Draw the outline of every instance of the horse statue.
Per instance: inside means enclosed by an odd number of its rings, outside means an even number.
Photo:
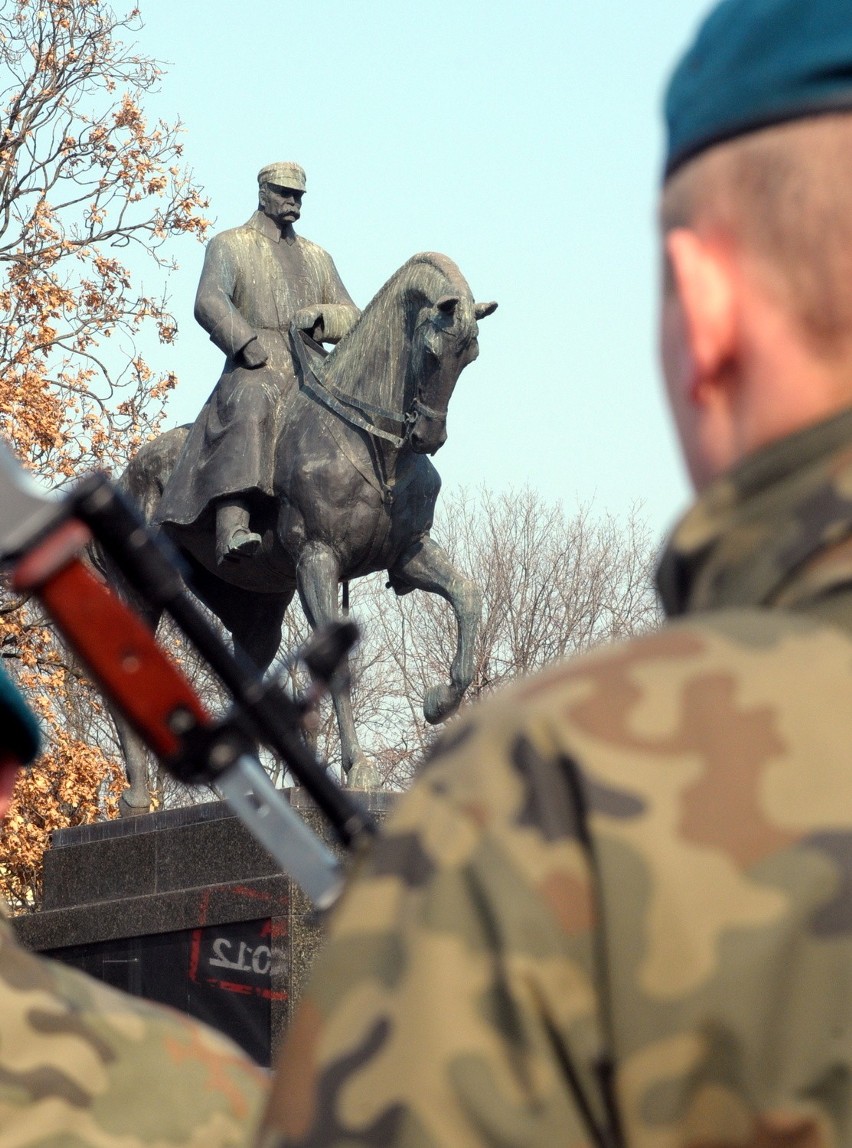
[[[375,296],[351,329],[328,355],[295,328],[290,332],[302,377],[283,414],[274,454],[274,497],[258,516],[262,544],[256,555],[217,566],[212,512],[190,527],[166,527],[189,568],[193,590],[264,673],[280,647],[284,614],[296,591],[312,628],[338,618],[338,584],[385,569],[391,586],[399,595],[417,589],[440,595],[450,604],[457,622],[457,644],[447,680],[430,686],[423,700],[424,718],[439,724],[456,710],[472,678],[482,599],[476,585],[453,565],[445,551],[429,536],[441,479],[429,459],[446,440],[447,408],[461,370],[478,356],[478,321],[494,311],[497,303],[476,303],[458,267],[446,256],[429,252],[411,257]],[[168,431],[141,448],[118,483],[140,505],[147,519],[156,523],[159,500],[190,430],[185,426]],[[376,784],[374,770],[359,746],[348,689],[334,695],[343,769],[349,785],[366,789]],[[118,731],[127,764],[129,787],[121,799],[124,813],[148,810],[147,763],[140,746],[122,724]],[[148,622],[154,629],[160,619],[148,611]]]

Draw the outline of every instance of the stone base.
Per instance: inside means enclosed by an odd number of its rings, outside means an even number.
[[[45,858],[44,903],[41,912],[13,919],[19,937],[29,948],[69,963],[127,991],[178,1007],[224,1030],[262,1064],[271,1063],[322,939],[321,922],[300,890],[293,885],[223,802],[211,803],[56,831]],[[282,793],[316,831],[329,840],[324,820],[302,790],[290,789]],[[374,815],[382,819],[394,799],[390,793],[364,793],[364,798]]]

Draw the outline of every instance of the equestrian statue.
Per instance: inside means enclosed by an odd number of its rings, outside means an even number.
[[[193,589],[262,672],[269,667],[281,644],[283,616],[296,591],[311,627],[337,619],[340,583],[383,569],[398,595],[419,588],[447,599],[457,619],[457,645],[447,680],[428,688],[422,706],[427,722],[440,723],[456,709],[472,678],[481,603],[479,591],[429,535],[441,480],[429,459],[446,440],[447,408],[460,372],[478,356],[478,321],[495,311],[496,303],[476,303],[458,267],[446,256],[428,252],[410,257],[360,314],[347,292],[328,253],[293,232],[305,187],[305,172],[296,163],[269,164],[259,174],[259,208],[246,225],[216,235],[208,247],[196,301],[195,316],[226,355],[224,371],[195,423],[168,431],[141,448],[119,483],[169,537],[188,565]],[[376,773],[359,746],[348,689],[334,695],[342,764],[349,785],[366,789],[377,785]],[[122,799],[123,813],[148,810],[147,760],[132,734],[119,724],[130,784]]]

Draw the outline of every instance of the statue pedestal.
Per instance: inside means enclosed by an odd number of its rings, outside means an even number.
[[[13,919],[19,937],[29,948],[74,966],[127,992],[174,1006],[226,1032],[261,1064],[270,1065],[322,939],[322,930],[306,899],[222,802],[200,805],[57,831],[45,859],[44,902],[40,913]],[[307,822],[329,840],[323,820],[301,789],[284,792]],[[365,793],[369,809],[381,819],[394,801],[390,793]]]

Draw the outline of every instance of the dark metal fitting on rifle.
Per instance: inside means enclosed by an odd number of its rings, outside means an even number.
[[[215,774],[220,773],[234,764],[245,751],[245,747],[238,741],[230,738],[223,738],[215,743],[209,751],[208,760],[211,771]]]
[[[197,724],[195,716],[187,709],[182,706],[178,706],[171,713],[168,718],[168,725],[170,730],[175,734],[181,737],[185,736],[192,730],[196,728]]]
[[[187,784],[214,783],[218,777],[244,755],[253,755],[255,751],[252,740],[237,716],[229,715],[219,722],[205,726],[198,725],[186,711],[176,710],[170,718],[170,725],[181,737],[181,752],[164,763],[169,772],[179,780]],[[184,725],[183,715],[190,720]]]
[[[314,680],[319,682],[332,693],[345,683],[344,664],[348,655],[359,639],[358,627],[350,621],[332,623],[319,627],[302,648],[300,656]]]

